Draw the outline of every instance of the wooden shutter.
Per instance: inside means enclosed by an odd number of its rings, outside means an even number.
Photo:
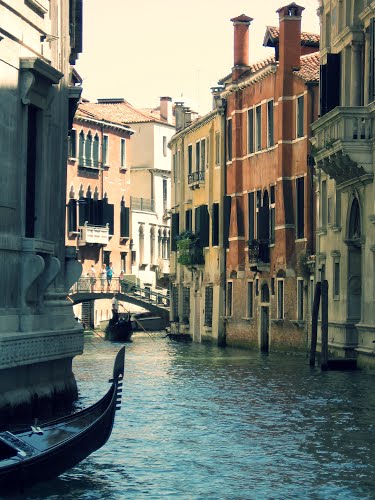
[[[219,243],[219,204],[215,202],[212,206],[212,246],[217,246]]]
[[[296,213],[297,222],[296,226],[296,235],[297,239],[304,237],[304,177],[296,178],[296,195],[297,199],[296,208],[297,212]]]
[[[104,197],[103,202],[103,225],[109,224],[109,234],[112,235],[114,234],[114,205],[108,203],[108,199]]]
[[[176,251],[177,249],[176,237],[179,233],[179,215],[177,212],[176,214],[172,214],[171,223],[171,251]]]
[[[231,204],[231,197],[229,196],[225,196],[224,199],[224,227],[223,244],[224,248],[229,248],[229,232],[230,226]]]
[[[185,230],[188,231],[192,231],[192,211],[191,209],[187,209],[185,213]]]
[[[129,238],[129,208],[125,206],[125,202],[123,201],[121,202],[120,215],[120,236],[123,238]]]
[[[87,202],[86,198],[82,197],[78,200],[79,212],[79,226],[83,226],[87,220],[86,211]]]
[[[251,242],[255,237],[255,233],[254,214],[255,216],[254,209],[254,198],[255,200],[254,192],[250,192],[249,194],[248,192],[248,238]]]
[[[77,203],[75,199],[70,199],[68,203],[68,230],[69,232],[73,232],[77,231]]]

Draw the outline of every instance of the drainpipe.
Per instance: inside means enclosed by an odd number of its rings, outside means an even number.
[[[314,254],[315,250],[314,227],[315,217],[314,219],[315,208],[314,201],[315,197],[314,192],[314,181],[313,176],[314,160],[311,154],[307,154],[307,176],[309,184],[310,192],[310,211],[309,224],[310,230],[309,239],[309,243],[311,254]],[[313,89],[314,84],[307,84],[308,95],[310,96],[311,110],[310,109],[311,117],[311,123],[313,123],[314,116],[315,102],[315,97]],[[311,146],[309,145],[309,149],[311,152]]]

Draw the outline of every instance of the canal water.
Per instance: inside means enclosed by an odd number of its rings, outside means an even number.
[[[35,487],[21,498],[30,499],[205,499],[375,499],[375,376],[359,372],[321,372],[317,369],[310,370],[306,356],[279,354],[262,355],[255,352],[175,342],[168,339],[161,333],[151,334],[135,333],[133,342],[127,346],[122,410],[117,413],[113,433],[107,444],[80,464],[56,480]],[[86,337],[84,355],[75,359],[74,368],[80,391],[79,406],[86,406],[96,401],[107,389],[114,357],[120,346],[95,337]]]

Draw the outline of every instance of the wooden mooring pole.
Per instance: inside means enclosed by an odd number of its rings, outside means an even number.
[[[321,293],[321,283],[317,282],[315,286],[314,299],[313,303],[312,316],[311,344],[310,351],[310,360],[309,364],[313,367],[315,366],[315,361],[317,341],[317,335],[318,317],[320,301]]]
[[[324,280],[322,283],[321,295],[322,303],[322,310],[321,333],[321,370],[328,370],[328,281]]]

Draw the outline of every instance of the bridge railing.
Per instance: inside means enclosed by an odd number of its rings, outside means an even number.
[[[107,293],[113,294],[117,293],[121,293],[132,296],[153,304],[166,307],[170,307],[170,299],[168,293],[163,293],[142,284],[138,284],[128,280],[117,277],[113,277],[109,285],[106,279],[96,278],[90,278],[89,276],[80,278],[73,286],[70,293],[90,293],[94,294]]]

